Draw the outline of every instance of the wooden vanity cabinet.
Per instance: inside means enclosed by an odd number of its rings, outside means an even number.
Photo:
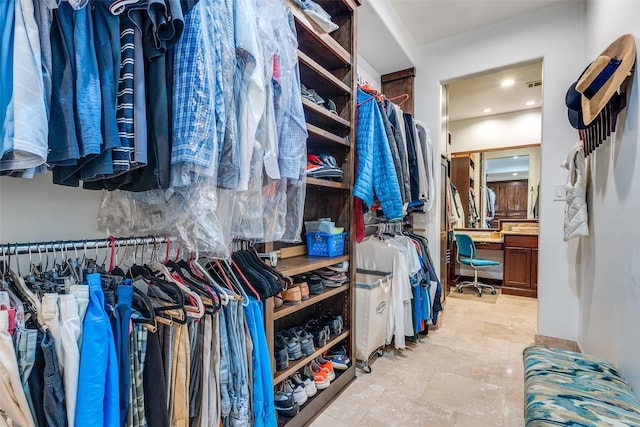
[[[510,235],[508,234],[504,236],[504,277],[502,291],[505,294],[533,297],[537,297],[537,280],[538,258],[538,235]]]

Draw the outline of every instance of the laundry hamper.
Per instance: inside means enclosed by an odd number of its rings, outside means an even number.
[[[386,330],[389,310],[391,287],[391,274],[359,270],[356,275],[355,294],[355,312],[356,316],[355,327],[355,336],[356,358],[359,366],[367,373],[372,372],[368,362],[374,353],[381,355],[385,342]]]

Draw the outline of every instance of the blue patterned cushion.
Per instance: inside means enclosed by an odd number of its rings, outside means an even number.
[[[525,374],[525,417],[527,427],[548,426],[571,426],[590,427],[614,425],[619,426],[640,426],[640,403],[619,372],[608,362],[589,355],[543,346],[531,346],[524,349],[523,354]]]

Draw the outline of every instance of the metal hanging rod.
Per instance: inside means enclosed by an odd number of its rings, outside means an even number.
[[[62,250],[67,251],[78,251],[88,249],[110,248],[114,244],[116,247],[140,245],[161,244],[173,242],[179,239],[171,237],[159,237],[147,236],[145,237],[135,237],[92,239],[69,241],[30,242],[26,243],[9,243],[0,245],[0,255],[19,255],[39,252],[58,251]]]

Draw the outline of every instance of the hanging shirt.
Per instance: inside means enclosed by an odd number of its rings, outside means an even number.
[[[238,105],[237,113],[238,125],[239,177],[237,191],[248,191],[251,172],[251,162],[257,142],[256,137],[259,123],[264,113],[266,102],[266,95],[264,80],[264,64],[261,60],[261,55],[256,24],[257,17],[255,13],[255,7],[251,0],[238,0],[234,2],[235,12],[236,46],[237,64],[235,86]]]
[[[14,31],[15,13],[14,0],[7,0],[0,3],[0,159],[4,153],[13,149],[13,139],[11,134],[7,134],[9,124],[7,115],[9,107],[13,108],[11,102],[13,90],[13,71]]]
[[[199,3],[185,18],[185,25],[183,36],[175,46],[173,75],[173,142],[171,156],[172,174],[171,172],[172,186],[182,186],[190,184],[194,173],[203,173],[210,167],[216,148],[216,134],[213,96],[214,92],[215,74],[213,59],[213,47],[208,45],[202,13],[203,3]]]
[[[13,138],[13,150],[5,154],[0,161],[0,171],[21,170],[38,167],[44,164],[47,158],[48,142],[48,123],[46,114],[39,33],[35,19],[34,4],[32,0],[15,0],[15,22],[13,51],[20,54],[13,57],[13,88],[12,101],[7,110],[5,121],[5,138]],[[3,151],[12,145],[8,142],[3,142]]]

